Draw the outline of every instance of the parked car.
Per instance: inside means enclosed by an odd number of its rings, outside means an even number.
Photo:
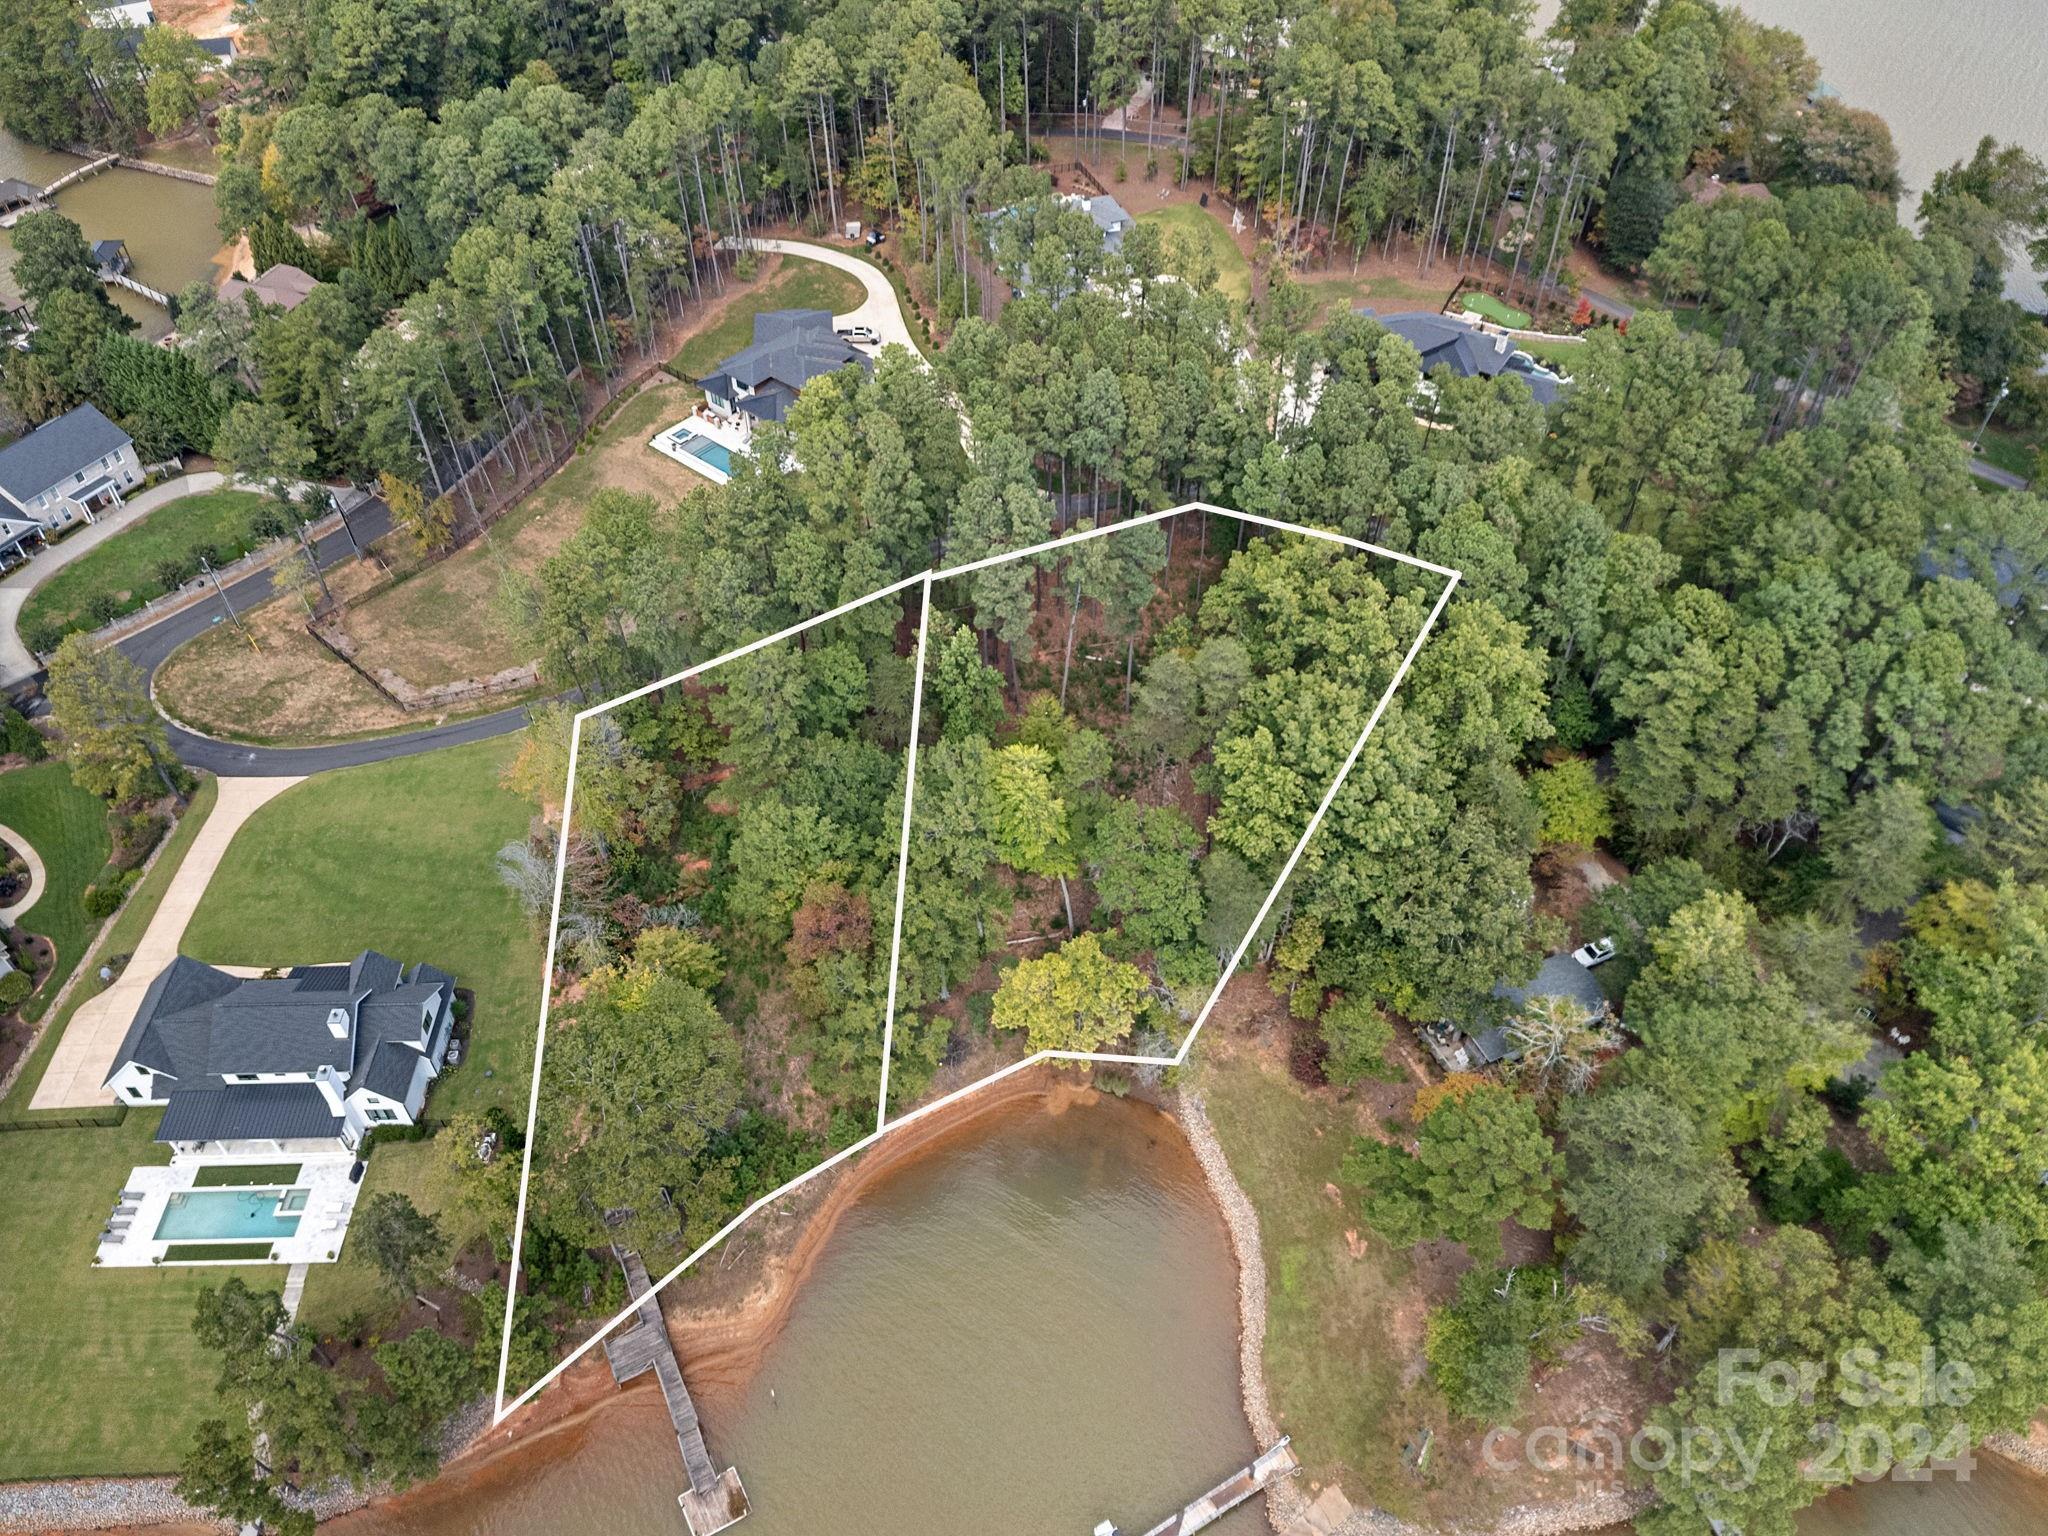
[[[1510,354],[1505,363],[1506,369],[1531,377],[1539,377],[1560,383],[1565,382],[1565,377],[1541,363],[1526,351],[1516,350]]]
[[[884,232],[880,230],[870,230],[864,239],[866,244],[871,250],[883,243],[885,236]]]
[[[871,327],[862,325],[842,328],[838,329],[836,334],[842,339],[856,345],[877,345],[880,340],[878,333]]]
[[[1573,951],[1572,958],[1587,969],[1593,968],[1613,958],[1616,952],[1616,945],[1613,937],[1602,937],[1588,943]]]

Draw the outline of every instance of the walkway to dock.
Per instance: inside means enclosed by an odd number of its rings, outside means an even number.
[[[62,189],[87,178],[119,162],[119,155],[108,155],[71,171],[60,177],[42,189],[41,197],[46,202]]]
[[[645,1265],[637,1253],[627,1252],[620,1259],[639,1318],[635,1325],[606,1342],[605,1349],[616,1381],[622,1384],[652,1368],[657,1375],[681,1450],[690,1487],[677,1499],[693,1536],[709,1536],[742,1520],[749,1511],[747,1497],[735,1468],[717,1472],[705,1442],[703,1431],[662,1318]]]
[[[170,300],[167,295],[142,283],[126,273],[103,270],[101,274],[102,280],[132,291],[166,308],[170,308]]]
[[[1246,1467],[1147,1532],[1145,1536],[1188,1536],[1215,1523],[1226,1513],[1263,1491],[1269,1484],[1298,1470],[1298,1459],[1291,1449],[1290,1437],[1283,1437]],[[1097,1526],[1095,1536],[1121,1536],[1112,1522],[1104,1521]]]

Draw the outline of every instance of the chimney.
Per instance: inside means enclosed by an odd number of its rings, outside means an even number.
[[[350,1030],[351,1014],[347,1008],[335,1007],[330,1009],[327,1019],[327,1025],[332,1036],[338,1040],[347,1039]]]
[[[332,1066],[323,1064],[316,1070],[314,1081],[333,1114],[338,1117],[344,1114],[344,1083]]]

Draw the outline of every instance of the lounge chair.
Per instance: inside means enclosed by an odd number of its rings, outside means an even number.
[[[147,1191],[137,1190],[124,1190],[120,1191],[119,1198],[124,1201],[137,1200],[143,1199]]]

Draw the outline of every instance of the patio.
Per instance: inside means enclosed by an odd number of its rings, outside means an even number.
[[[331,1262],[338,1257],[360,1186],[349,1178],[355,1159],[329,1151],[299,1156],[296,1176],[284,1187],[272,1182],[281,1159],[273,1153],[235,1158],[175,1158],[169,1165],[132,1168],[98,1242],[94,1262],[100,1267],[144,1267],[158,1265],[272,1263],[290,1265]],[[236,1168],[246,1169],[250,1185],[234,1183]],[[267,1243],[268,1257],[250,1251]],[[221,1256],[206,1257],[209,1247]]]
[[[750,419],[722,412],[705,403],[699,403],[688,417],[656,434],[649,442],[650,447],[719,485],[730,482],[732,458],[750,451]]]

